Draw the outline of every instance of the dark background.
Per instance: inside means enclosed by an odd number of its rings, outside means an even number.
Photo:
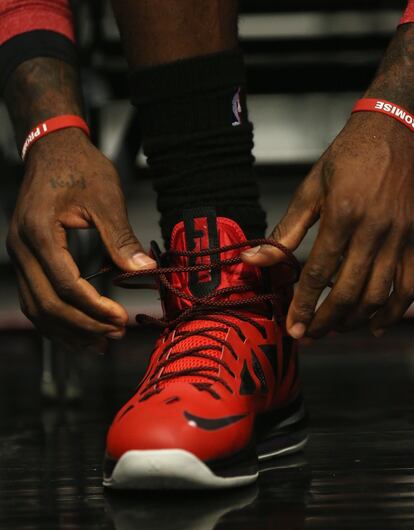
[[[301,349],[302,371],[306,396],[312,420],[310,441],[305,454],[265,464],[258,486],[224,494],[140,494],[124,496],[104,496],[101,485],[101,468],[105,433],[112,416],[132,392],[144,368],[153,340],[152,333],[131,328],[126,339],[101,357],[69,354],[37,336],[20,312],[12,273],[4,248],[6,229],[22,174],[5,108],[0,106],[0,163],[3,187],[0,204],[0,496],[0,530],[114,529],[119,530],[208,530],[230,528],[261,530],[414,528],[414,415],[413,392],[414,374],[412,323],[408,318],[379,341],[364,331],[331,337]],[[247,64],[250,113],[256,127],[255,153],[263,200],[271,226],[279,219],[295,187],[345,123],[354,102],[366,88],[402,13],[404,2],[364,0],[333,1],[247,0],[241,2],[240,33]],[[73,2],[76,8],[85,97],[95,142],[118,166],[127,194],[131,221],[144,244],[159,236],[154,197],[139,146],[139,125],[127,100],[126,70],[117,33],[107,3],[94,0]],[[94,234],[71,234],[72,249],[83,270],[96,270],[100,264],[99,244]],[[155,295],[111,290],[112,295],[126,304],[132,316],[139,311],[160,313]],[[314,232],[298,250],[299,259],[305,260]]]

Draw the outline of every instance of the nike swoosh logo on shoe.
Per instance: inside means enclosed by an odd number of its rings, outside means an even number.
[[[243,419],[249,415],[247,414],[236,415],[219,418],[204,418],[197,416],[193,415],[185,410],[184,415],[189,423],[202,429],[210,431],[217,430],[226,427],[239,421]]]

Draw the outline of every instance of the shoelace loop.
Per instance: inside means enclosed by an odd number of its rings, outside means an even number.
[[[172,319],[160,319],[140,314],[136,316],[137,323],[144,325],[152,324],[164,328],[164,338],[175,329],[174,339],[165,346],[160,353],[156,371],[143,380],[140,391],[140,402],[161,391],[164,383],[181,377],[190,376],[204,380],[203,389],[213,394],[209,387],[213,383],[218,382],[231,393],[234,393],[224,378],[218,375],[221,367],[234,377],[235,375],[225,361],[220,357],[205,352],[220,351],[225,347],[236,360],[237,355],[232,346],[227,340],[217,336],[217,332],[225,333],[230,326],[244,340],[243,331],[235,322],[225,317],[232,317],[243,321],[253,326],[266,338],[265,328],[251,317],[233,308],[247,307],[270,301],[273,305],[276,317],[280,321],[283,317],[277,304],[278,295],[274,293],[259,294],[236,300],[222,299],[226,295],[251,291],[250,285],[233,286],[217,289],[207,296],[198,297],[183,292],[172,285],[168,278],[170,274],[209,271],[242,263],[240,256],[220,260],[220,255],[229,251],[263,245],[273,246],[281,251],[286,257],[284,263],[290,266],[296,274],[291,284],[297,281],[300,271],[300,265],[290,250],[280,243],[267,239],[248,240],[226,246],[194,251],[185,251],[169,250],[161,255],[161,262],[167,256],[191,258],[199,258],[216,254],[219,258],[215,263],[163,267],[120,273],[112,280],[115,285],[132,289],[157,288],[146,284],[129,284],[128,280],[146,276],[155,276],[167,291],[190,302],[191,306]],[[174,362],[187,357],[194,357],[212,362],[215,366],[207,365],[200,362],[199,366],[186,369],[167,371]],[[209,339],[207,344],[186,349],[175,353],[174,348],[184,341],[197,336]],[[198,320],[213,322],[218,326],[203,326],[190,331],[180,331],[179,326],[190,321],[194,322]]]

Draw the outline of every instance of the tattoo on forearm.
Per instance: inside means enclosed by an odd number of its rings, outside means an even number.
[[[65,178],[63,177],[51,177],[50,182],[51,187],[55,189],[64,188],[77,188],[82,190],[87,188],[87,184],[85,178],[83,177],[76,178],[74,175],[68,175],[70,176]]]

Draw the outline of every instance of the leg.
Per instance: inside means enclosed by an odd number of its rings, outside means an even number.
[[[220,52],[224,50],[232,49],[237,46],[237,0],[158,0],[113,0],[112,4],[121,34],[130,68],[163,64],[183,59]]]
[[[180,219],[184,208],[203,206],[215,206],[217,213],[236,220],[242,227],[248,237],[262,237],[265,229],[265,215],[258,202],[258,189],[253,170],[253,158],[251,152],[253,141],[252,127],[248,120],[245,99],[245,76],[243,60],[237,48],[237,3],[233,0],[174,0],[167,2],[160,0],[143,1],[131,0],[115,1],[113,3],[130,66],[132,102],[137,106],[145,153],[151,168],[158,199],[163,235],[167,246],[172,228]]]
[[[168,251],[161,255],[155,247],[162,287],[160,293],[163,304],[165,329],[152,354],[146,377],[133,397],[118,414],[108,433],[104,485],[114,488],[227,488],[252,483],[258,476],[258,460],[301,450],[306,441],[306,414],[301,398],[294,342],[284,335],[281,303],[290,296],[286,285],[276,294],[269,292],[270,276],[265,278],[259,270],[239,262],[240,249],[252,246],[244,237],[263,237],[265,226],[264,213],[259,204],[252,157],[252,126],[247,119],[243,60],[237,48],[236,3],[228,0],[152,2],[136,1],[115,4],[131,69],[132,99],[138,110],[144,147],[157,191],[163,233]],[[278,271],[279,286],[283,275]]]

